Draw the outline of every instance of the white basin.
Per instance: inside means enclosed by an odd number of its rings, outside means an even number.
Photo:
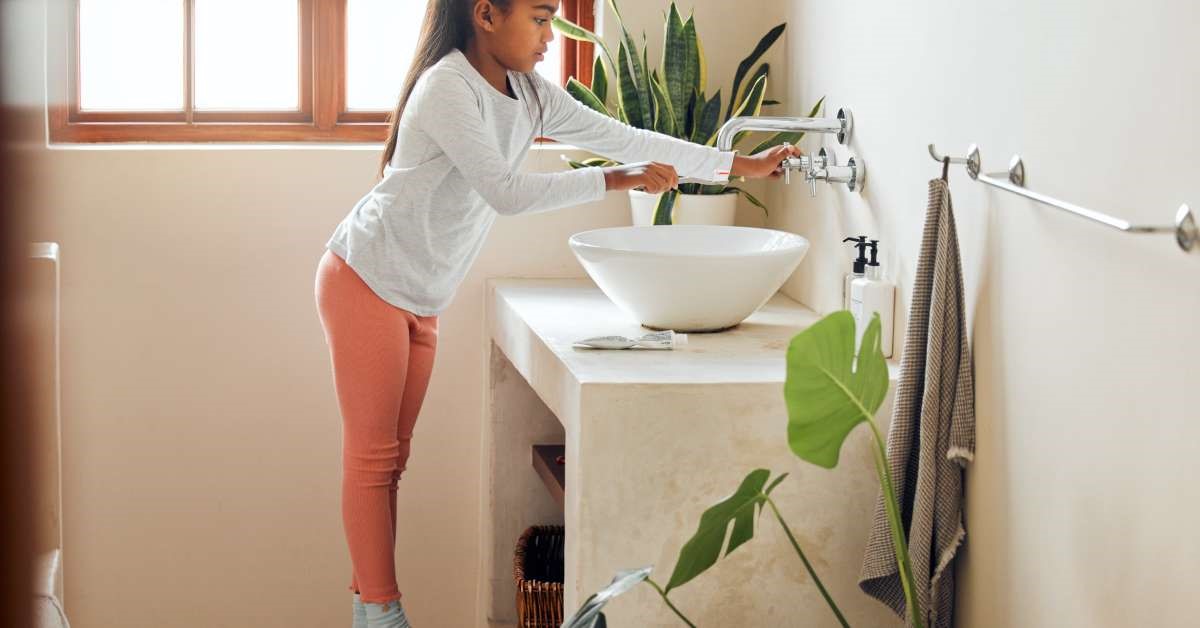
[[[671,329],[682,332],[719,331],[737,325],[770,299],[803,259],[810,244],[804,237],[788,232],[760,228],[708,225],[655,225],[595,229],[575,234],[568,239],[570,247],[596,285],[617,305],[651,330]]]

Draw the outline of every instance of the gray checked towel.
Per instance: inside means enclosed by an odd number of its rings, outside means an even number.
[[[953,622],[954,592],[954,557],[964,539],[963,488],[964,468],[973,459],[975,425],[972,362],[967,338],[960,253],[947,181],[939,178],[930,181],[927,212],[913,289],[913,294],[887,445],[889,467],[906,531],[915,587],[927,627],[950,627]],[[900,616],[907,617],[906,604],[881,493],[878,500],[858,585],[864,592],[888,605]]]

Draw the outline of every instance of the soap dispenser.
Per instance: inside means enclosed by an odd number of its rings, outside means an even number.
[[[874,313],[879,313],[881,328],[881,349],[885,359],[892,356],[893,333],[894,301],[895,285],[883,278],[881,266],[877,260],[878,240],[871,240],[867,246],[871,251],[870,261],[866,265],[865,275],[854,279],[850,287],[850,309],[856,324],[855,353],[857,357],[865,330]]]
[[[847,237],[842,242],[855,242],[855,246],[858,250],[858,257],[854,261],[852,268],[852,272],[848,273],[844,276],[842,297],[842,309],[850,310],[850,286],[852,281],[857,278],[864,276],[866,267],[868,261],[866,257],[867,239],[867,235],[861,235],[857,237]]]

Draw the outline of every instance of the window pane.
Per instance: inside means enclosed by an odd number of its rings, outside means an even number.
[[[381,110],[390,111],[394,109],[414,54],[425,8],[425,2],[386,0],[349,0],[347,6],[347,35],[346,106],[348,110]]]
[[[80,0],[79,8],[80,106],[84,110],[182,110],[184,89],[184,29],[183,0],[168,2],[161,0]]]
[[[535,67],[536,71],[556,85],[561,83],[562,50],[561,45],[562,35],[555,30],[553,41],[549,44],[547,53],[544,60],[537,63]]]
[[[346,109],[353,110],[389,111],[395,108],[415,50],[424,13],[424,2],[388,0],[347,0],[347,32]],[[545,59],[536,66],[536,70],[556,84],[561,81],[561,36],[556,32]]]
[[[197,110],[299,110],[299,63],[298,0],[195,0],[195,106]]]

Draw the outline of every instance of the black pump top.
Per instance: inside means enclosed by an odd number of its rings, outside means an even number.
[[[866,257],[867,239],[867,235],[861,235],[857,237],[847,237],[842,242],[856,242],[855,246],[858,250],[858,258],[854,260],[853,269],[854,273],[860,275],[864,274],[868,261]]]
[[[867,246],[871,249],[871,258],[869,263],[867,263],[868,266],[877,267],[880,265],[877,260],[878,246],[878,240],[870,240],[870,242]]]

